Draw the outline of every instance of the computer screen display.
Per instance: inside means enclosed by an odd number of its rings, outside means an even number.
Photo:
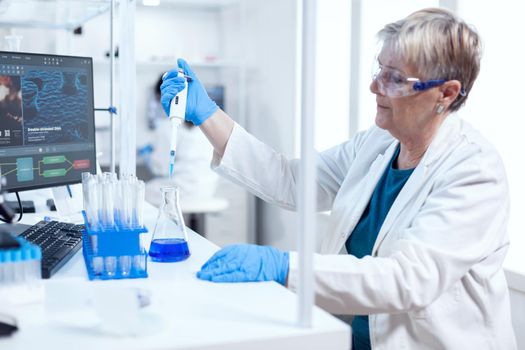
[[[6,52],[0,52],[0,170],[6,181],[5,189],[11,192],[46,187],[56,186],[81,182],[81,172],[95,172],[96,163],[92,58],[82,57]]]

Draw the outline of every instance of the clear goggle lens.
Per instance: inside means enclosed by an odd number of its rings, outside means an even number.
[[[406,77],[403,72],[393,68],[382,66],[376,59],[372,73],[372,78],[376,83],[381,94],[393,98],[413,95],[417,93],[443,84],[446,81],[442,79],[436,79],[425,81],[420,81],[420,79],[412,77]]]

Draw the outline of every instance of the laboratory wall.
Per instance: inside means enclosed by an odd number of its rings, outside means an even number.
[[[156,138],[159,130],[148,130],[147,112],[151,101],[154,97],[155,82],[163,72],[174,68],[178,57],[185,58],[206,88],[220,87],[224,90],[223,109],[237,121],[242,123],[244,116],[241,112],[241,77],[244,71],[240,45],[240,8],[239,4],[212,7],[200,6],[180,6],[175,2],[167,2],[158,7],[150,7],[138,6],[137,11],[136,29],[137,65],[137,87],[139,91],[137,101],[138,124],[137,143],[139,148],[146,146]],[[227,209],[205,215],[205,232],[201,232],[216,244],[223,245],[230,243],[250,241],[253,231],[248,231],[248,192],[223,179],[219,179],[215,196],[228,201]],[[203,170],[211,172],[208,168]]]
[[[296,153],[296,111],[295,106],[296,92],[296,0],[273,0],[265,1],[264,6],[257,0],[245,1],[245,27],[243,31],[247,72],[246,77],[246,122],[243,126],[256,137],[287,157],[292,159]],[[295,232],[296,214],[276,207],[257,199],[256,204],[255,226],[259,243],[269,244],[288,249],[293,246]]]
[[[293,0],[264,2],[255,1],[246,1],[244,30],[246,59],[248,69],[247,80],[247,118],[245,127],[258,138],[289,159],[300,157],[300,129],[301,60],[301,19],[298,15],[299,2]],[[348,114],[350,38],[350,2],[339,0],[328,0],[317,3],[317,34],[318,40],[316,50],[317,69],[312,73],[316,78],[316,95],[315,146],[318,152],[348,140],[350,131]],[[296,249],[297,225],[298,219],[297,214],[256,199],[256,221],[257,243],[270,244],[283,249]],[[328,215],[324,213],[318,216],[317,241],[321,242]]]

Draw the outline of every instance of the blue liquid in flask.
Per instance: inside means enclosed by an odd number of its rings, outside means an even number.
[[[154,239],[151,243],[149,254],[152,261],[157,262],[174,262],[181,261],[187,259],[190,255],[190,253],[187,241],[181,238],[166,238],[164,239]]]

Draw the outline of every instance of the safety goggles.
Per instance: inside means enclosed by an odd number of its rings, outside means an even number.
[[[395,98],[396,97],[403,97],[413,95],[419,92],[444,84],[447,80],[439,79],[435,79],[424,81],[414,77],[407,77],[399,70],[381,65],[380,63],[376,61],[374,67],[372,74],[372,79],[376,81],[380,93],[386,96]]]

